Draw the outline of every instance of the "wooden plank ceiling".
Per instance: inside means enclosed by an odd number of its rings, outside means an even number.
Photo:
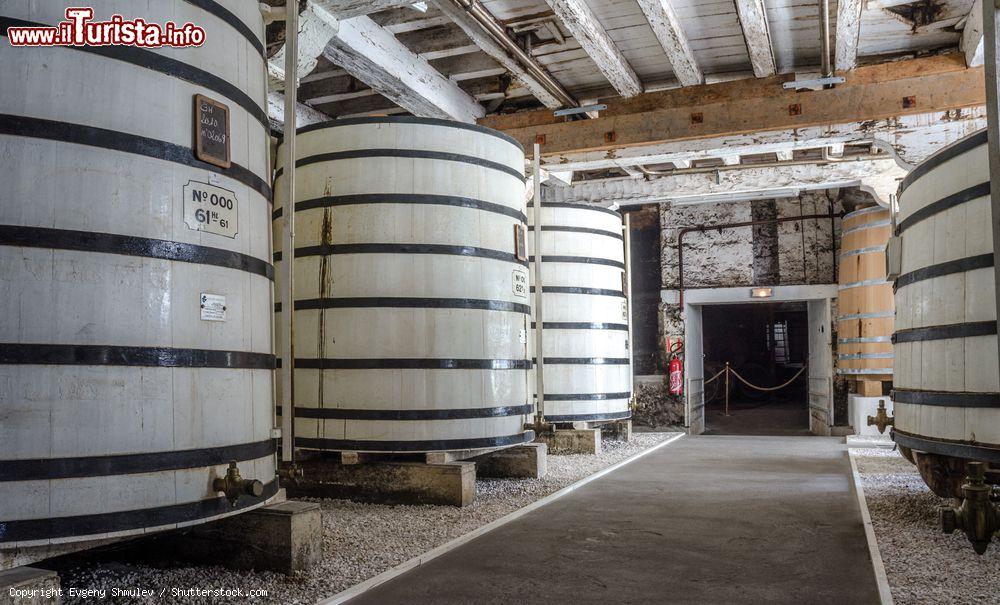
[[[648,92],[679,86],[673,65],[681,65],[687,82],[712,82],[769,75],[767,61],[771,60],[775,73],[818,72],[820,60],[818,0],[478,0],[481,4],[554,80],[582,104],[636,94],[631,82],[637,82],[640,90]],[[353,0],[311,0],[322,6],[342,7],[343,15],[370,19],[481,104],[488,115],[543,107],[530,91],[436,7],[435,0],[410,4],[392,0],[368,3],[372,8],[393,7],[363,15]],[[854,64],[866,64],[905,56],[959,49],[964,25],[973,0],[842,0],[844,8],[830,0],[831,45],[837,45],[840,68],[838,12],[858,12],[856,28],[845,27],[846,35],[856,34]],[[378,114],[403,114],[407,112],[369,87],[365,82],[322,57],[303,81],[299,100],[332,117]],[[662,5],[672,12],[673,33],[681,37],[682,52],[663,42],[663,30],[655,31],[650,20],[661,23]],[[272,48],[281,39],[278,28],[268,28]]]
[[[888,119],[876,115],[840,116],[821,127],[801,128],[826,118],[811,115],[814,106],[781,97],[783,81],[818,77],[821,67],[820,0],[422,0],[298,0],[303,7],[300,46],[320,55],[299,60],[299,99],[304,121],[314,121],[318,112],[331,118],[418,113],[482,123],[506,130],[526,143],[544,139],[542,163],[577,171],[573,179],[647,178],[665,168],[680,169],[719,165],[731,167],[825,155],[818,147],[862,158],[876,141],[889,142],[899,156],[911,162],[983,125],[982,113],[967,104],[924,107],[921,95],[917,111],[902,111]],[[870,67],[910,58],[918,61],[898,66],[890,80],[942,54],[948,71],[982,64],[981,0],[829,0],[830,58],[838,75],[846,75],[850,85]],[[803,116],[776,120],[768,139],[747,134],[770,127],[741,100],[729,110],[719,95],[742,82],[784,113],[801,104]],[[282,25],[268,26],[269,72],[273,91],[280,91],[284,77]],[[553,108],[599,103],[610,105],[597,119],[575,124],[551,117]],[[666,109],[690,120],[692,129],[714,133],[695,145],[690,135],[669,135],[679,126],[663,122]],[[981,77],[981,70],[948,76],[967,85]],[[729,117],[739,125],[714,129],[713,120]],[[636,107],[650,109],[649,120],[628,114]],[[892,101],[907,108],[911,93]],[[902,94],[906,87],[899,85],[885,94]],[[356,62],[350,52],[372,54]],[[658,126],[643,130],[627,121]],[[284,0],[266,0],[280,7]]]

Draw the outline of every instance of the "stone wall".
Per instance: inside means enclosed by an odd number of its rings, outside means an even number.
[[[742,227],[689,231],[683,235],[683,288],[831,283],[835,281],[833,251],[839,237],[839,217],[832,220],[825,218]],[[677,289],[680,283],[678,240],[685,227],[707,226],[817,214],[840,213],[843,209],[839,190],[805,192],[798,197],[785,199],[691,205],[660,204],[662,288]]]
[[[648,375],[660,372],[658,317],[661,284],[659,208],[655,204],[628,211],[631,236],[631,301],[632,338],[631,347],[635,375]]]
[[[684,288],[825,284],[836,283],[836,256],[839,252],[840,217],[832,219],[825,218],[685,233],[683,240]],[[869,197],[856,189],[842,190],[807,191],[794,198],[682,206],[660,204],[662,286],[666,293],[665,301],[660,303],[659,339],[662,353],[667,339],[675,340],[684,338],[684,323],[676,293],[680,281],[677,245],[679,233],[685,227],[771,219],[834,212],[837,216],[845,211],[844,201],[853,202]],[[836,420],[840,422],[846,385],[838,375],[834,383]],[[662,407],[671,408],[677,403],[664,393]],[[836,338],[836,321],[830,327],[834,343]]]

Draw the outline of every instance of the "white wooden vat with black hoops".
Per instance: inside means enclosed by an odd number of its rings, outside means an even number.
[[[545,420],[554,423],[581,423],[596,424],[630,418],[631,378],[630,352],[628,342],[628,306],[625,294],[625,258],[621,214],[606,208],[570,203],[543,202],[541,209],[541,246],[544,397],[543,402]],[[529,212],[530,229],[535,229],[533,206]],[[534,234],[529,239],[529,251],[534,258]],[[532,292],[535,287],[532,263]]]
[[[0,216],[0,478],[0,562],[17,565],[22,549],[132,535],[204,522],[261,505],[276,493],[273,427],[270,245],[264,28],[257,4],[238,0],[168,0],[146,3],[94,0],[95,21],[116,13],[153,22],[192,22],[206,29],[206,42],[199,48],[72,47],[14,48],[0,40]],[[225,169],[194,158],[195,98],[196,93],[229,106],[232,165]],[[0,31],[16,25],[54,25],[64,19],[65,2],[7,2],[0,4]],[[263,496],[240,498],[234,507],[212,487],[214,478],[224,476],[230,461],[237,461],[242,477],[264,482]],[[226,198],[225,228],[192,223],[191,187],[204,187]]]
[[[901,184],[896,232],[902,238],[901,271],[895,282],[896,317],[894,338],[895,366],[893,399],[895,403],[893,440],[910,452],[923,452],[954,461],[935,465],[943,476],[923,476],[931,484],[936,482],[942,491],[954,490],[964,477],[964,460],[979,460],[1000,466],[1000,386],[998,376],[997,338],[987,141],[985,130],[941,150],[916,168]]]
[[[297,140],[295,299],[295,447],[313,450],[407,453],[504,447],[532,441],[534,432],[523,428],[534,412],[529,397],[527,339],[530,305],[527,288],[527,258],[515,250],[515,231],[525,231],[524,153],[513,139],[492,130],[457,122],[404,117],[347,119],[300,128]],[[279,196],[274,224],[277,233],[287,206]],[[275,187],[280,193],[283,175],[279,172]]]

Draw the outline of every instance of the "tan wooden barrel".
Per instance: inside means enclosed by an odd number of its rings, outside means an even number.
[[[894,317],[894,303],[891,283],[886,281],[885,248],[891,229],[888,209],[874,206],[848,213],[842,220],[842,239],[839,270],[837,373],[857,380],[890,380],[893,372],[893,349],[891,341]]]

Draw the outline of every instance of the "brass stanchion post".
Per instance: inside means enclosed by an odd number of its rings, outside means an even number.
[[[725,408],[724,415],[729,416],[730,383],[730,379],[729,362],[725,362]]]

